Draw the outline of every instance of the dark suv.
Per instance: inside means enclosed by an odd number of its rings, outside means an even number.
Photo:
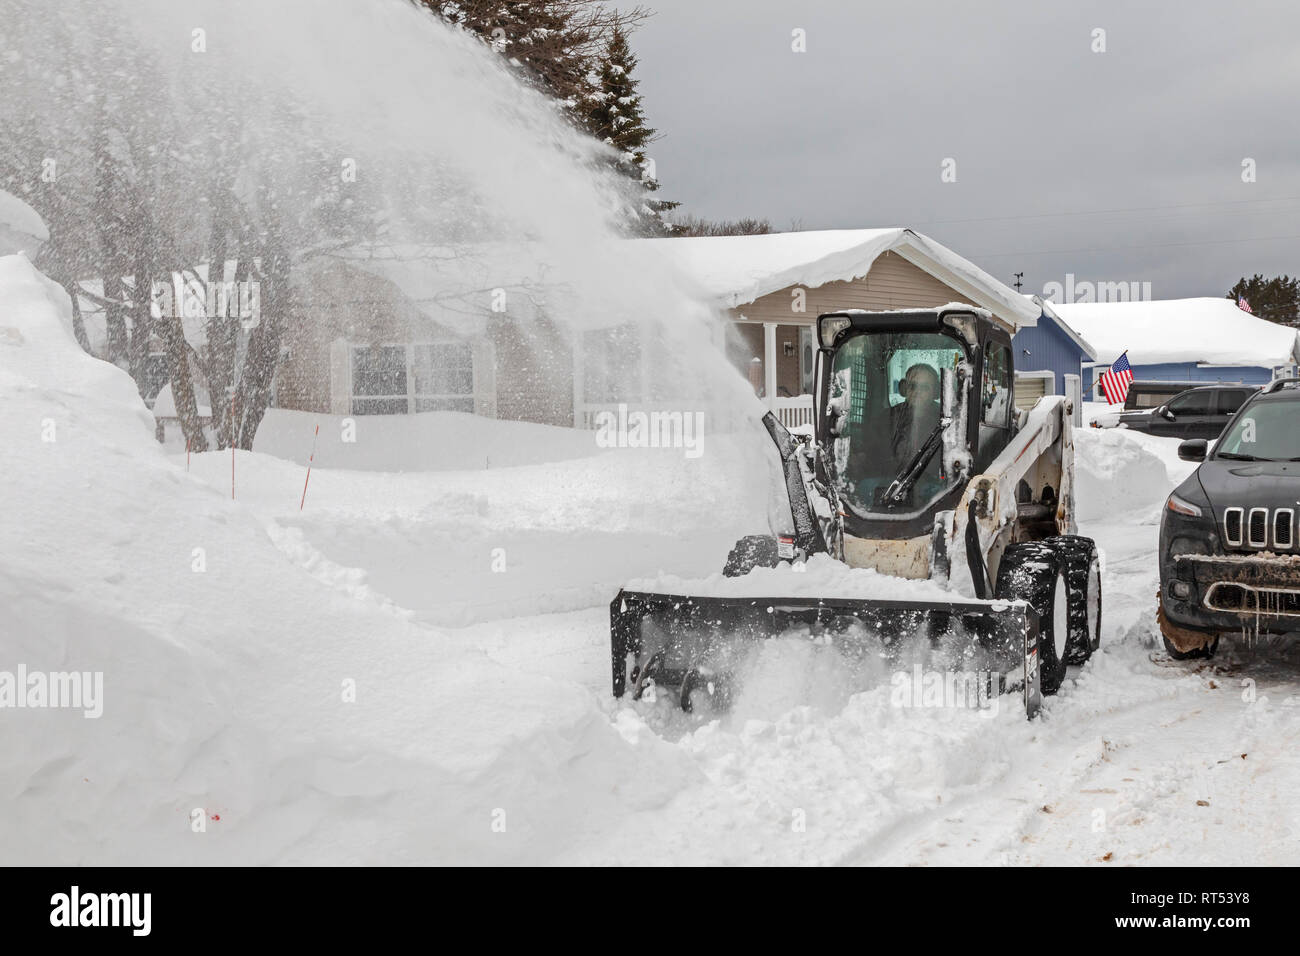
[[[1219,436],[1232,416],[1248,398],[1258,392],[1259,386],[1243,385],[1214,385],[1194,388],[1184,391],[1150,411],[1123,412],[1118,423],[1122,427],[1166,437],[1213,439]]]
[[[1179,448],[1180,459],[1202,462],[1195,472],[1169,495],[1161,522],[1159,622],[1167,650],[1177,659],[1208,656],[1215,651],[1220,633],[1288,633],[1300,631],[1300,529],[1296,526],[1300,505],[1300,378],[1274,382],[1252,396],[1231,419],[1211,455],[1205,438],[1184,441]]]

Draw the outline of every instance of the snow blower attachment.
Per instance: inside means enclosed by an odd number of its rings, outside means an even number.
[[[698,594],[664,594],[632,589],[620,591],[611,604],[611,658],[614,695],[640,697],[653,685],[690,711],[703,695],[712,707],[725,708],[734,697],[746,657],[763,639],[792,635],[832,645],[848,662],[861,661],[899,673],[917,659],[917,645],[934,651],[929,667],[979,676],[993,695],[1018,688],[1029,716],[1064,680],[1066,663],[1083,663],[1098,645],[1100,629],[1100,563],[1092,540],[1074,535],[1071,415],[1064,399],[1049,395],[1025,413],[1014,409],[1011,327],[980,309],[950,306],[926,311],[829,313],[818,318],[815,435],[789,432],[770,412],[762,419],[780,454],[794,532],[743,537],[728,556],[723,585],[702,585]],[[801,594],[766,594],[758,581],[783,581],[785,575],[749,575],[754,569],[803,564],[816,555],[897,578],[927,580],[951,594],[944,599],[907,600],[908,582],[870,578],[871,596],[856,582],[826,587],[838,593],[808,595],[817,576],[799,577]]]

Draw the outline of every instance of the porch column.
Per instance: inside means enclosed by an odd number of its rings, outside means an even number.
[[[771,322],[764,322],[764,387],[766,399],[769,410],[775,410],[777,390],[777,368],[776,343],[777,323]]]
[[[574,334],[572,354],[573,371],[572,388],[573,428],[585,428],[583,403],[585,394],[585,344],[582,330],[576,330]]]

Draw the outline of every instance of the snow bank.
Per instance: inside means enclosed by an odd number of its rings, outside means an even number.
[[[127,374],[80,351],[65,324],[70,306],[63,292],[20,257],[0,258],[0,299],[6,304],[0,335],[0,435],[7,457],[0,484],[7,515],[0,525],[0,670],[100,672],[103,676],[103,715],[87,720],[78,709],[0,710],[0,842],[9,861],[32,863],[510,862],[549,859],[629,812],[640,801],[661,801],[683,778],[684,759],[633,754],[582,686],[496,664],[486,654],[358,598],[354,581],[328,582],[287,558],[253,512],[176,467],[153,440],[150,417]],[[190,825],[195,810],[206,812],[205,833]],[[507,824],[508,839],[493,831],[493,820]]]
[[[49,239],[48,229],[39,214],[22,200],[7,191],[0,189],[0,256],[22,253],[34,259],[41,246]]]
[[[1122,429],[1085,429],[1074,430],[1076,457],[1076,500],[1079,522],[1101,520],[1122,512],[1161,505],[1171,489],[1170,460],[1156,451],[1164,444],[1172,445],[1172,460],[1176,461],[1177,439],[1155,439],[1149,443],[1140,442],[1134,434]]]
[[[253,446],[253,450],[305,465],[316,441],[316,468],[395,472],[418,471],[484,470],[569,460],[599,454],[594,432],[518,421],[489,419],[462,412],[435,412],[405,415],[337,416],[270,408],[261,422]]]
[[[1261,319],[1238,308],[1231,299],[1203,298],[1127,302],[1052,304],[1052,310],[1097,349],[1096,361],[1109,365],[1127,350],[1129,363],[1135,366],[1168,363],[1203,363],[1222,366],[1239,365],[1273,367],[1300,362],[1300,343],[1297,330]]]

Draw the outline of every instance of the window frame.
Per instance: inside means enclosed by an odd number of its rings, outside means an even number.
[[[1250,389],[1240,388],[1224,388],[1219,391],[1218,399],[1216,405],[1216,414],[1230,416],[1234,414],[1249,400],[1251,393]],[[1241,396],[1234,406],[1228,407],[1230,403],[1228,396],[1233,394]]]
[[[1209,390],[1189,389],[1173,397],[1164,405],[1168,410],[1178,415],[1187,415],[1191,416],[1216,414],[1216,410],[1218,406],[1218,399],[1214,392]],[[1198,410],[1175,407],[1174,403],[1180,400],[1184,400],[1190,403],[1194,399],[1208,398],[1208,407]]]
[[[348,343],[349,390],[348,401],[349,414],[419,414],[418,404],[421,400],[455,402],[468,401],[468,412],[474,413],[477,406],[477,377],[475,368],[473,343],[465,338],[443,337],[443,338],[404,342]],[[432,349],[439,346],[456,346],[465,350],[469,360],[470,390],[466,393],[426,393],[417,391],[415,354],[417,349],[424,348]],[[356,354],[358,350],[388,349],[399,348],[403,350],[405,384],[406,388],[404,394],[367,395],[356,392]],[[396,402],[400,400],[406,404],[403,412],[366,412],[357,410],[357,402]],[[436,409],[440,410],[461,411],[466,409]]]

